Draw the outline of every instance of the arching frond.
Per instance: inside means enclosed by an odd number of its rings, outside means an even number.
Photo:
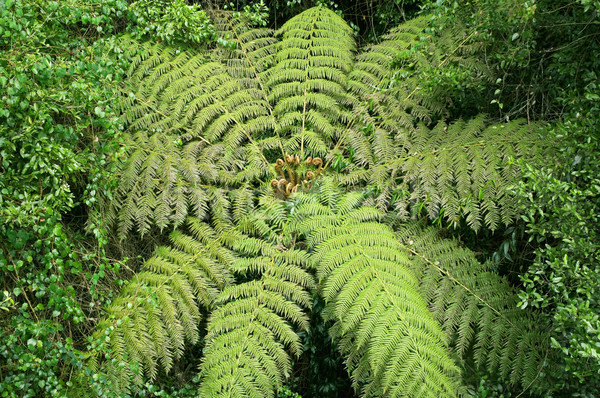
[[[399,158],[390,162],[391,174],[402,175],[398,190],[408,193],[397,198],[399,207],[417,204],[424,207],[430,219],[443,218],[453,225],[457,225],[463,216],[471,228],[478,230],[484,225],[493,231],[501,225],[508,225],[517,218],[519,213],[514,197],[508,189],[514,182],[519,173],[519,166],[512,161],[517,158],[526,159],[531,162],[538,161],[542,154],[540,142],[541,126],[521,120],[499,125],[486,126],[482,117],[471,120],[467,123],[460,121],[451,125],[441,124],[430,130],[422,126],[403,143]]]
[[[344,356],[355,387],[366,397],[422,397],[455,396],[457,389],[454,378],[457,370],[447,351],[446,337],[418,292],[418,282],[410,268],[410,261],[392,230],[380,223],[367,221],[376,214],[376,209],[362,208],[352,210],[361,202],[357,194],[340,199],[336,212],[315,202],[301,205],[298,210],[297,232],[306,237],[323,289],[323,295],[327,303],[324,315],[335,323],[330,332]]]
[[[113,198],[106,198],[110,223],[118,226],[118,235],[123,240],[132,229],[143,235],[149,231],[152,226],[156,226],[161,230],[170,226],[176,227],[182,224],[188,214],[203,219],[207,213],[208,197],[206,185],[217,181],[220,176],[216,165],[219,159],[217,151],[203,150],[208,146],[202,142],[192,142],[184,146],[179,145],[177,136],[162,134],[148,135],[140,132],[134,135],[126,136],[126,161],[119,165],[121,176],[119,188]]]
[[[151,380],[155,378],[159,369],[168,372],[176,359],[180,358],[183,353],[185,342],[196,343],[199,337],[198,325],[201,316],[200,308],[211,306],[219,293],[234,281],[229,269],[236,260],[236,255],[221,244],[222,238],[208,225],[196,219],[189,219],[190,236],[175,230],[171,235],[172,247],[158,247],[155,255],[144,263],[143,270],[135,275],[106,310],[106,317],[98,324],[96,337],[103,339],[110,354],[110,359],[101,363],[113,389],[117,391],[129,391],[131,387],[141,384],[144,376]]]
[[[264,82],[261,75],[274,63],[275,46],[276,41],[273,30],[265,28],[250,28],[247,19],[243,14],[226,11],[215,11],[212,16],[215,23],[215,27],[220,36],[233,45],[233,49],[227,47],[217,50],[218,57],[226,66],[231,76],[242,79],[244,86],[253,87],[265,91]]]
[[[340,126],[349,122],[352,116],[344,106],[355,101],[346,93],[347,75],[351,68],[355,45],[350,27],[335,13],[323,7],[315,7],[287,21],[276,34],[282,38],[276,47],[275,64],[266,74],[270,102],[274,104],[274,116],[280,120],[277,132],[281,137],[287,137],[286,149],[298,151],[302,158],[307,155],[324,157],[333,140],[340,135]]]
[[[244,258],[235,262],[232,266],[238,275],[250,280],[225,289],[218,298],[208,324],[205,353],[201,369],[202,382],[199,394],[208,397],[274,397],[276,392],[292,371],[287,348],[295,355],[301,354],[302,344],[294,328],[305,330],[309,327],[305,309],[311,307],[311,297],[307,292],[314,284],[312,276],[304,270],[308,261],[308,255],[304,252],[295,250],[281,251],[264,241],[248,238],[234,242],[234,248],[244,254]]]
[[[371,190],[376,196],[371,203],[382,209],[392,208],[399,213],[406,215],[424,212],[432,219],[444,220],[455,227],[464,219],[470,227],[477,231],[484,226],[492,230],[511,223],[519,216],[519,210],[510,189],[520,174],[520,166],[514,159],[525,159],[531,163],[539,162],[545,152],[545,147],[542,143],[542,126],[519,120],[503,124],[487,125],[483,115],[468,122],[459,121],[452,124],[440,123],[431,129],[421,124],[413,133],[406,133],[396,137],[390,137],[385,130],[375,130],[373,137],[372,151],[377,163],[366,172],[359,169],[339,178],[342,183],[353,186],[367,184],[376,189]]]
[[[490,81],[491,75],[485,65],[472,56],[473,48],[477,48],[478,40],[475,35],[468,35],[465,28],[459,24],[446,25],[442,31],[432,32],[428,27],[429,16],[423,16],[408,21],[384,36],[382,41],[366,48],[356,58],[356,62],[350,77],[351,91],[368,100],[361,109],[362,117],[369,121],[373,120],[370,115],[374,115],[378,128],[383,128],[395,135],[401,134],[404,129],[412,130],[418,122],[431,123],[434,116],[445,118],[448,106],[452,103],[451,93],[447,92],[433,81],[436,71],[442,71],[446,68],[470,75],[472,80]]]
[[[534,390],[541,386],[535,383],[541,372],[551,372],[549,337],[544,331],[548,326],[541,314],[519,309],[517,292],[502,278],[490,270],[489,265],[479,263],[472,252],[459,246],[455,241],[441,238],[439,230],[424,227],[418,223],[396,225],[397,233],[411,260],[413,270],[419,281],[419,291],[426,300],[435,318],[443,327],[450,339],[452,348],[466,360],[472,354],[476,364],[483,370],[499,376],[503,380]]]

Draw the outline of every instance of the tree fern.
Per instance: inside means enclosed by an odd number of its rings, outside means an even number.
[[[123,238],[133,229],[144,235],[154,225],[162,229],[168,226],[178,226],[182,224],[189,213],[202,219],[206,214],[209,201],[206,185],[219,179],[221,175],[215,165],[220,158],[218,151],[201,151],[204,146],[202,142],[194,142],[183,147],[178,144],[178,137],[161,134],[149,135],[140,132],[126,137],[127,143],[126,152],[127,160],[120,165],[122,174],[118,191],[115,196],[107,201],[109,221],[118,225],[118,235]]]
[[[467,121],[431,123],[451,105],[451,96],[420,84],[419,75],[451,63],[483,79],[486,69],[467,56],[473,43],[460,29],[429,35],[424,18],[411,21],[357,56],[351,29],[334,12],[318,6],[291,19],[277,31],[250,28],[239,13],[214,12],[215,27],[227,45],[202,53],[146,43],[133,53],[121,103],[125,128],[124,160],[117,165],[122,174],[116,194],[103,203],[120,239],[132,233],[145,234],[172,231],[172,246],[160,248],[110,306],[96,336],[105,336],[110,359],[99,362],[119,390],[126,390],[130,379],[137,383],[156,377],[159,368],[169,372],[187,342],[197,342],[201,315],[208,313],[200,392],[204,396],[272,396],[290,373],[291,355],[299,354],[301,342],[296,332],[307,328],[308,291],[313,288],[327,299],[325,316],[334,323],[331,333],[344,356],[355,387],[362,396],[454,396],[461,390],[457,360],[474,361],[482,370],[511,380],[515,385],[534,386],[541,370],[532,363],[545,359],[545,339],[536,316],[516,310],[516,299],[508,283],[474,260],[472,253],[411,224],[386,226],[382,219],[406,220],[409,215],[427,214],[430,219],[456,226],[464,221],[475,230],[511,224],[519,214],[508,188],[520,172],[513,159],[533,161],[541,155],[537,126],[518,121],[492,126],[483,115]],[[311,273],[315,268],[322,285],[315,287]]]

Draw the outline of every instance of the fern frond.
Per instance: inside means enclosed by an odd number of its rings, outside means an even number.
[[[483,225],[492,230],[497,229],[501,224],[508,225],[517,218],[519,212],[513,197],[507,188],[514,183],[514,178],[519,174],[517,165],[511,160],[511,156],[534,162],[538,161],[542,154],[540,143],[540,126],[520,120],[500,125],[486,126],[481,116],[468,122],[458,122],[451,125],[440,124],[431,130],[421,126],[403,147],[400,160],[392,162],[401,167],[403,178],[400,188],[406,191],[412,191],[409,198],[405,197],[400,200],[423,204],[430,218],[435,219],[443,209],[445,218],[452,225],[457,225],[463,216],[471,228],[478,230]]]
[[[281,119],[281,124],[276,132],[283,137],[289,137],[285,148],[298,148],[302,159],[305,155],[324,156],[324,150],[330,146],[331,138],[340,127],[340,123],[346,123],[353,117],[340,104],[353,102],[346,92],[346,76],[351,68],[355,44],[349,27],[337,14],[323,7],[316,7],[302,13],[286,22],[276,34],[282,38],[276,46],[275,65],[266,74],[270,102],[274,103],[274,116]]]
[[[249,28],[247,19],[243,14],[224,11],[216,11],[212,16],[215,23],[215,27],[220,36],[226,40],[235,44],[234,49],[226,48],[217,50],[217,56],[226,67],[231,76],[241,79],[245,87],[254,87],[265,92],[264,83],[261,76],[265,70],[272,66],[275,50],[274,45],[277,41],[272,30],[264,28]]]
[[[160,134],[149,135],[142,133],[126,136],[127,160],[119,165],[121,176],[119,189],[113,198],[107,198],[109,218],[118,226],[118,234],[121,240],[134,228],[142,235],[148,232],[151,226],[155,225],[162,230],[168,226],[176,227],[182,224],[188,214],[201,218],[205,217],[207,206],[207,197],[204,185],[216,180],[218,173],[215,167],[215,154],[201,152],[202,144],[195,142],[182,147],[177,144],[177,137]]]
[[[419,222],[402,224],[395,227],[405,250],[409,252],[413,270],[419,281],[419,291],[426,300],[436,320],[442,325],[451,342],[451,346],[463,359],[473,355],[478,367],[514,384],[534,389],[541,386],[535,384],[541,372],[547,373],[550,353],[549,338],[546,332],[547,323],[539,313],[519,310],[517,293],[506,280],[491,271],[488,264],[479,264],[472,252],[459,246],[456,242],[442,238],[438,230],[423,227]]]
[[[204,218],[208,203],[207,185],[216,183],[231,185],[237,182],[245,183],[270,175],[269,164],[262,151],[282,144],[277,140],[258,140],[254,137],[267,136],[274,128],[272,112],[265,93],[259,89],[251,87],[244,88],[240,80],[231,76],[226,68],[219,63],[206,61],[203,57],[190,51],[173,52],[169,47],[144,45],[145,52],[136,56],[128,81],[135,90],[125,101],[129,106],[123,117],[130,133],[126,136],[127,162],[118,165],[123,175],[118,196],[110,202],[109,220],[117,225],[121,239],[134,229],[144,236],[153,224],[161,229],[179,226],[192,209],[196,217]]]
[[[446,337],[417,291],[418,282],[410,268],[410,261],[391,229],[380,223],[366,221],[378,212],[374,209],[363,209],[351,210],[361,202],[356,194],[340,199],[338,207],[339,213],[329,210],[328,206],[317,206],[308,203],[306,210],[299,206],[298,215],[317,213],[299,224],[298,232],[306,236],[319,277],[323,284],[323,295],[327,303],[324,314],[326,318],[335,322],[331,330],[332,337],[339,340],[338,345],[345,357],[355,388],[362,390],[363,396],[382,396],[389,397],[412,396],[454,396],[458,389],[453,378],[458,372],[447,351]]]
[[[486,81],[491,80],[491,74],[484,64],[471,54],[478,38],[473,34],[468,34],[467,30],[459,24],[448,24],[444,30],[433,33],[428,29],[428,16],[423,16],[406,22],[383,37],[383,41],[368,47],[356,57],[355,67],[349,77],[351,90],[356,95],[367,99],[368,103],[357,110],[366,124],[377,120],[377,126],[385,129],[394,135],[401,134],[403,129],[412,130],[418,122],[431,123],[435,117],[445,117],[453,100],[451,94],[428,80],[440,70],[448,67],[459,70],[471,76],[473,80]]]
[[[201,368],[202,383],[200,389],[201,396],[220,397],[272,397],[291,372],[291,363],[286,350],[287,346],[296,357],[301,353],[302,345],[293,325],[305,331],[308,327],[308,319],[304,309],[311,307],[311,297],[306,291],[314,286],[313,277],[302,268],[307,266],[308,254],[295,250],[281,252],[263,241],[247,238],[234,243],[235,248],[246,256],[232,265],[236,273],[255,279],[226,288],[219,296],[216,302],[216,308],[209,319],[205,353]]]
[[[189,224],[193,237],[175,230],[171,235],[172,247],[158,247],[154,256],[146,261],[141,272],[136,274],[129,284],[123,288],[119,295],[106,310],[106,317],[98,324],[96,337],[103,339],[110,352],[110,360],[103,363],[104,369],[115,391],[129,391],[132,386],[140,386],[144,376],[151,380],[155,378],[159,368],[169,373],[175,359],[181,358],[185,342],[196,343],[199,337],[198,325],[201,316],[199,308],[211,306],[220,291],[234,282],[229,270],[236,258],[233,252],[223,247],[217,234],[212,228],[196,219],[190,219]]]
[[[373,153],[377,156],[376,164],[366,173],[358,173],[340,180],[347,184],[361,182],[378,187],[375,202],[379,208],[386,209],[390,206],[405,211],[412,208],[413,213],[419,213],[423,208],[430,219],[445,219],[451,226],[456,226],[464,219],[471,228],[477,230],[484,226],[492,230],[511,223],[518,217],[519,213],[514,197],[508,189],[520,174],[517,159],[524,159],[532,163],[539,162],[545,152],[545,147],[542,143],[542,130],[540,125],[518,120],[498,125],[486,125],[485,116],[481,115],[468,122],[459,121],[452,124],[438,123],[432,130],[422,124],[411,133],[406,132],[393,140],[383,131],[377,130],[373,142]]]

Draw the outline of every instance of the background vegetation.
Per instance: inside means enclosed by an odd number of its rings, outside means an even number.
[[[329,8],[347,21],[360,47],[372,46],[357,59],[364,63],[410,29],[420,29],[408,45],[389,54],[386,97],[367,103],[365,112],[377,123],[365,123],[352,143],[326,160],[334,172],[356,179],[369,160],[356,142],[378,142],[378,119],[409,120],[404,128],[418,126],[426,140],[414,149],[434,154],[443,137],[463,137],[482,123],[509,123],[509,134],[527,145],[541,134],[552,149],[537,157],[516,155],[494,168],[516,173],[505,191],[515,200],[501,205],[507,220],[478,222],[467,201],[454,210],[444,198],[423,200],[437,190],[435,184],[420,184],[427,157],[412,157],[407,145],[396,144],[390,154],[376,152],[378,159],[414,159],[398,171],[413,178],[406,186],[393,186],[393,174],[373,160],[369,170],[387,170],[361,186],[368,204],[385,209],[387,226],[375,231],[383,236],[405,218],[419,219],[443,238],[452,241],[451,251],[460,252],[456,242],[469,249],[465,264],[493,278],[504,278],[506,291],[518,293],[507,311],[538,316],[545,328],[542,344],[552,347],[534,371],[531,384],[512,381],[510,372],[494,370],[493,359],[476,360],[475,345],[466,344],[461,370],[442,363],[453,384],[459,371],[464,394],[483,397],[552,396],[596,397],[600,388],[600,326],[599,161],[600,89],[597,84],[600,67],[600,2],[593,0],[476,0],[463,2],[412,0],[340,2],[329,1],[243,2],[125,1],[113,0],[79,1],[0,0],[0,328],[0,397],[63,396],[196,396],[208,366],[214,341],[228,328],[211,325],[190,305],[190,318],[199,332],[157,368],[153,373],[140,366],[142,359],[126,355],[116,364],[107,329],[121,327],[115,311],[128,311],[127,292],[133,285],[137,304],[149,315],[158,304],[152,290],[145,296],[129,281],[144,281],[151,259],[176,259],[185,256],[184,236],[167,237],[173,225],[184,225],[184,217],[155,222],[159,218],[128,226],[110,215],[124,195],[123,169],[143,138],[132,141],[133,121],[123,110],[144,97],[130,97],[131,90],[144,81],[129,73],[153,48],[168,60],[181,54],[233,54],[240,46],[219,10],[232,10],[250,26],[280,29],[293,17],[315,5]],[[333,236],[308,238],[295,257],[278,258],[279,254],[263,248],[229,246],[225,238],[213,263],[233,262],[239,286],[262,280],[272,272],[294,284],[295,308],[312,308],[303,316],[285,318],[301,326],[294,342],[288,377],[281,380],[278,396],[331,397],[381,393],[381,385],[357,358],[350,378],[337,346],[346,339],[346,354],[360,334],[336,319],[318,290],[311,290],[312,279],[269,271],[259,264],[267,257],[301,269],[308,255],[318,259],[321,241]],[[287,246],[282,220],[301,237],[312,228],[289,216],[290,209],[271,203],[249,204],[241,194],[235,221],[250,213],[256,216],[238,233],[261,240],[269,236]],[[346,220],[336,233],[341,237],[357,222],[325,194],[338,191],[331,186],[318,198],[336,218]],[[106,363],[125,368],[137,387],[115,391],[117,384]],[[209,194],[211,227],[220,236],[218,191]],[[223,289],[216,299],[225,317],[238,292]],[[313,209],[300,199],[286,206],[299,206],[316,223],[327,211]],[[180,130],[167,147],[181,151],[189,133]],[[238,188],[255,177],[241,174],[222,186]],[[155,247],[171,243],[181,254],[167,253],[166,245],[153,257]],[[398,235],[406,246],[431,244]],[[401,207],[402,190],[417,194]],[[405,26],[395,37],[384,36],[398,25]],[[473,197],[485,202],[488,193],[479,189]],[[395,259],[406,255],[404,247],[394,247]],[[263,151],[271,164],[278,156],[276,152]],[[200,227],[187,226],[186,232],[200,236]],[[441,329],[432,323],[431,335],[441,336]],[[271,40],[266,32],[251,39]],[[240,262],[239,258],[256,258],[252,264]],[[341,303],[331,292],[327,302]],[[504,149],[493,140],[489,147]],[[330,277],[319,268],[320,279]]]

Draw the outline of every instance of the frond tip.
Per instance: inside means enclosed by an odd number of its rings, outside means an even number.
[[[286,346],[297,356],[301,353],[302,345],[293,325],[305,331],[308,327],[308,319],[303,308],[309,308],[311,304],[310,296],[306,291],[314,285],[312,276],[303,269],[308,259],[306,253],[294,250],[281,252],[263,241],[248,238],[236,245],[249,256],[239,260],[232,266],[238,273],[250,276],[259,274],[260,278],[226,288],[217,298],[216,307],[209,320],[204,357],[201,367],[202,382],[199,395],[209,397],[272,397],[291,372],[291,365]]]
[[[338,212],[320,210],[325,214],[312,216],[310,223],[298,222],[299,230],[307,236],[320,281],[323,285],[323,295],[327,303],[324,314],[326,318],[335,322],[330,332],[344,355],[355,386],[366,397],[384,396],[389,397],[448,397],[455,396],[457,389],[455,378],[458,372],[448,353],[445,334],[432,316],[425,302],[418,292],[418,282],[410,268],[410,262],[393,232],[385,225],[364,219],[372,217],[376,210],[367,208],[351,209],[343,204]],[[345,204],[358,202],[343,199],[339,202]],[[307,214],[300,206],[298,214]]]
[[[183,353],[185,342],[197,343],[199,336],[200,307],[208,307],[215,299],[219,291],[232,282],[229,269],[234,260],[234,254],[220,245],[220,239],[211,227],[197,220],[190,219],[191,236],[176,231],[171,234],[172,247],[159,247],[153,257],[146,261],[141,272],[136,275],[106,310],[107,316],[98,324],[96,336],[104,340],[112,360],[101,363],[113,389],[117,391],[129,391],[132,386],[141,385],[143,375],[152,380],[156,377],[159,368],[168,373],[174,363]]]

